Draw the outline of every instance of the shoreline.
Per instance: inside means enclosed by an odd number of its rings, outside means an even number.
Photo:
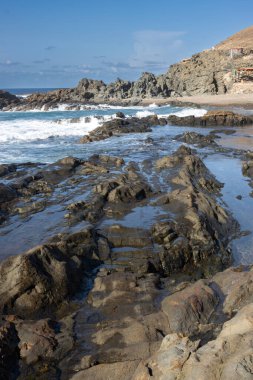
[[[189,96],[170,98],[154,98],[144,99],[139,103],[142,105],[149,105],[154,103],[160,106],[164,105],[169,104],[177,106],[195,106],[202,107],[206,106],[217,107],[225,107],[227,106],[240,107],[253,110],[253,94],[227,94],[225,95],[209,95]]]

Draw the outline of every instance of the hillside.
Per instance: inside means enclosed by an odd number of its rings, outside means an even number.
[[[223,50],[230,49],[236,47],[241,47],[245,49],[252,49],[253,51],[253,26],[251,26],[231,36],[217,45],[216,46],[215,48],[219,50]]]
[[[253,93],[253,73],[247,72],[242,72],[237,69],[253,67],[253,26],[241,31],[230,37],[216,46],[210,49],[194,55],[190,59],[184,60],[170,67],[167,73],[163,76],[167,86],[172,90],[171,95],[180,96],[205,95],[232,93]]]

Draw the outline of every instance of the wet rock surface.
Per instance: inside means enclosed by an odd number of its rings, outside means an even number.
[[[227,267],[231,263],[230,240],[239,233],[239,228],[232,216],[223,206],[220,200],[222,184],[215,179],[195,151],[183,145],[170,156],[157,154],[152,158],[139,163],[98,153],[85,160],[69,156],[50,165],[28,164],[3,167],[1,181],[2,242],[7,241],[5,254],[19,254],[0,262],[0,305],[4,326],[13,333],[0,337],[6,357],[4,371],[21,379],[119,379],[145,379],[171,369],[181,376],[181,369],[191,355],[219,336],[224,323],[252,301],[252,271],[229,270],[213,276],[218,271]],[[7,240],[9,229],[20,225],[22,219],[22,225],[37,232],[18,248]],[[189,143],[194,140],[215,148],[213,137],[192,134],[179,137]],[[5,340],[13,342],[11,351],[6,350]],[[51,218],[56,218],[47,230],[42,230]],[[7,363],[15,363],[15,372]],[[203,353],[203,367],[207,359]],[[165,359],[169,366],[161,361],[161,356]],[[181,363],[175,370],[174,362]],[[220,364],[225,360],[221,354]]]
[[[114,119],[105,123],[91,132],[86,136],[80,139],[80,143],[85,143],[107,139],[113,136],[117,136],[122,134],[133,133],[144,133],[152,131],[151,127],[154,126],[167,124],[165,119],[160,119],[155,115],[144,117],[142,118],[132,117],[129,119],[125,119],[121,114],[121,118]]]
[[[153,229],[153,235],[154,239],[158,244],[162,244],[161,260],[165,271],[169,273],[179,270],[195,267],[197,267],[207,275],[207,271],[221,269],[226,263],[230,255],[227,249],[228,241],[222,237],[231,236],[236,232],[236,224],[230,224],[230,217],[223,208],[219,206],[213,196],[218,193],[222,186],[211,174],[203,164],[202,161],[188,148],[183,146],[172,156],[168,157],[164,157],[156,162],[158,170],[165,170],[177,168],[177,172],[176,176],[172,178],[172,182],[177,188],[161,199],[161,202],[167,204],[169,209],[176,213],[177,217],[173,220],[156,224]]]
[[[48,315],[61,303],[68,300],[70,296],[80,289],[81,284],[87,282],[84,272],[90,273],[94,267],[99,266],[99,259],[97,252],[96,240],[98,237],[94,235],[92,230],[85,230],[69,236],[58,241],[47,245],[37,247],[23,254],[11,258],[3,262],[0,267],[1,279],[0,289],[1,295],[0,307],[2,313],[18,314],[22,317],[33,317],[42,314]]]
[[[245,160],[242,164],[242,172],[244,176],[249,177],[250,181],[250,185],[253,189],[253,154],[250,152],[249,151],[246,155],[246,162]],[[252,191],[251,196],[253,196],[253,192]]]
[[[216,137],[217,139],[219,137],[213,133],[208,135],[204,135],[194,132],[185,132],[185,133],[175,136],[175,140],[176,140],[189,144],[196,145],[200,147],[204,147],[212,145],[217,146],[217,144],[215,141]]]

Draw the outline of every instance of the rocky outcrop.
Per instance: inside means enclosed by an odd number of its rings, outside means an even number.
[[[17,109],[23,110],[34,109],[32,108],[48,110],[55,107],[59,104],[65,103],[78,108],[79,104],[98,103],[125,104],[129,103],[133,104],[138,103],[143,99],[156,97],[161,98],[165,98],[170,96],[171,91],[162,77],[158,77],[151,73],[144,72],[138,80],[134,82],[126,81],[119,79],[112,83],[106,84],[102,81],[89,79],[85,78],[80,80],[77,87],[69,89],[62,89],[53,91],[46,93],[36,93],[27,97]]]
[[[89,278],[84,276],[84,271],[90,272],[95,267],[99,265],[99,255],[96,241],[99,238],[94,234],[92,230],[85,230],[76,234],[68,236],[56,242],[35,248],[23,254],[8,259],[0,264],[0,308],[1,312],[6,314],[15,313],[23,317],[32,317],[45,314],[49,315],[64,301],[68,300],[82,285],[83,287]]]
[[[106,210],[112,213],[119,214],[126,212],[129,208],[134,206],[136,202],[140,202],[149,197],[152,193],[152,189],[140,172],[138,166],[135,168],[131,167],[127,167],[127,170],[118,176],[114,176],[98,184],[93,187],[93,193],[88,202],[79,202],[71,204],[68,207],[69,214],[67,214],[69,220],[87,220],[91,222],[95,222],[103,216]],[[119,159],[117,158],[116,162],[118,163]]]
[[[0,110],[3,109],[12,107],[16,106],[20,103],[20,99],[14,95],[9,93],[9,92],[2,90],[0,90]]]
[[[22,380],[29,378],[43,378],[44,372],[48,378],[54,379],[57,373],[55,365],[56,361],[63,359],[68,352],[73,348],[74,342],[73,327],[74,323],[74,319],[72,315],[61,319],[60,321],[56,321],[49,319],[42,319],[38,321],[32,320],[24,320],[14,315],[6,315],[2,317],[0,331],[0,349],[1,357],[0,361],[1,379],[5,380],[16,379],[17,377]]]
[[[253,116],[247,116],[235,113],[231,111],[218,110],[208,111],[204,116],[198,117],[193,116],[195,115],[183,117],[179,117],[175,115],[170,115],[167,119],[168,123],[170,124],[182,126],[203,126],[201,127],[210,126],[240,126],[249,125],[253,124]]]
[[[190,144],[196,145],[200,147],[204,147],[212,145],[213,146],[217,146],[217,144],[215,141],[215,139],[219,137],[214,134],[204,135],[196,133],[197,132],[185,132],[185,133],[178,135],[175,138],[175,140],[180,141],[185,143]]]
[[[94,130],[87,135],[80,139],[80,143],[85,143],[102,140],[109,138],[113,136],[118,136],[123,134],[132,133],[146,133],[152,131],[151,127],[153,126],[162,125],[166,124],[166,120],[162,118],[160,120],[156,115],[153,115],[141,118],[133,117],[128,119],[122,118],[118,118],[104,123],[99,127]]]
[[[171,205],[170,212],[177,212],[178,217],[174,220],[158,223],[153,228],[153,236],[156,242],[161,245],[162,249],[160,253],[161,262],[166,273],[171,273],[183,270],[193,270],[197,268],[207,275],[220,269],[229,262],[229,252],[228,245],[229,241],[223,237],[232,236],[236,231],[236,223],[233,222],[230,215],[216,203],[215,194],[218,194],[222,186],[211,174],[200,159],[187,147],[183,146],[176,151],[173,156],[160,158],[156,163],[158,170],[171,170],[176,176],[172,179],[175,189],[166,196],[161,197],[160,203],[164,204]]]
[[[165,298],[162,302],[162,309],[168,319],[168,321],[171,331],[188,336],[193,335],[199,332],[199,325],[208,323],[218,303],[218,297],[214,290],[213,290],[202,280],[200,280],[194,284],[188,287],[184,291],[177,292],[170,296]]]
[[[163,76],[163,80],[167,83],[167,85],[172,91],[172,95],[177,96],[186,96],[208,94],[224,94],[229,90],[228,85],[225,81],[224,76],[229,67],[229,57],[227,52],[212,50],[210,50],[205,52],[199,53],[184,61],[175,64],[170,67],[167,73]]]
[[[22,254],[4,260],[0,265],[0,307],[4,323],[12,323],[14,336],[1,336],[7,373],[12,374],[11,362],[19,374],[20,380],[32,378],[41,379],[97,379],[124,380],[159,374],[163,371],[175,371],[178,376],[192,356],[219,336],[224,323],[252,301],[252,272],[232,269],[213,276],[213,273],[230,264],[229,240],[238,232],[238,226],[219,201],[221,184],[213,177],[195,151],[182,145],[173,155],[159,158],[167,148],[165,139],[161,150],[154,135],[146,142],[153,145],[151,155],[145,155],[145,160],[137,163],[120,157],[95,154],[85,161],[71,156],[49,165],[31,164],[3,167],[2,179],[6,196],[2,206],[14,204],[20,214],[9,214],[8,226],[14,229],[13,242],[8,243],[14,253],[20,252],[18,229],[22,215],[23,227],[27,223],[38,240],[42,234],[44,239],[40,244]],[[38,205],[45,201],[45,211],[31,210],[33,203]],[[228,358],[216,350],[221,368]],[[237,344],[243,354],[244,350],[238,339]],[[202,142],[203,136],[192,136]],[[143,143],[148,152],[151,147]],[[47,225],[53,219],[53,227]],[[203,355],[203,366],[206,360]]]
[[[170,66],[168,72],[159,76],[149,73],[143,73],[141,77],[135,82],[126,81],[119,79],[111,84],[106,84],[102,81],[94,80],[85,78],[81,80],[75,88],[52,91],[45,94],[33,94],[24,100],[17,109],[23,110],[37,108],[42,108],[46,110],[53,108],[62,103],[69,104],[71,108],[78,108],[82,104],[96,103],[125,104],[136,104],[141,103],[144,99],[161,98],[171,98],[181,96],[187,96],[209,94],[223,94],[229,92],[233,87],[235,81],[232,73],[233,69],[244,65],[245,57],[236,57],[232,67],[229,50],[214,49],[193,55],[191,58]]]
[[[159,350],[146,361],[142,361],[131,378],[133,380],[146,380],[151,379],[158,380],[169,379],[210,380],[217,379],[224,380],[231,379],[235,380],[239,378],[247,380],[252,378],[253,369],[252,356],[253,322],[253,296],[251,283],[253,270],[247,272],[232,268],[224,272],[218,274],[205,285],[196,284],[168,297],[163,301],[166,305],[171,306],[176,313],[174,314],[170,307],[168,309],[173,317],[177,314],[180,322],[183,318],[184,323],[181,328],[176,319],[176,334],[172,323],[172,332],[164,338]],[[198,327],[198,335],[193,335],[192,326]],[[206,294],[209,294],[208,312],[205,303]],[[190,331],[184,328],[189,325]],[[206,311],[209,317],[205,319]],[[194,321],[190,321],[193,315]],[[218,303],[218,307],[213,306]]]

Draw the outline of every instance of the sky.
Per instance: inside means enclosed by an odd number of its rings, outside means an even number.
[[[82,78],[103,79],[106,83],[120,78],[134,81],[145,71],[161,74],[167,71],[169,65],[198,52],[211,47],[238,31],[252,25],[253,0],[201,0],[152,0],[0,0],[0,88],[72,87]]]

